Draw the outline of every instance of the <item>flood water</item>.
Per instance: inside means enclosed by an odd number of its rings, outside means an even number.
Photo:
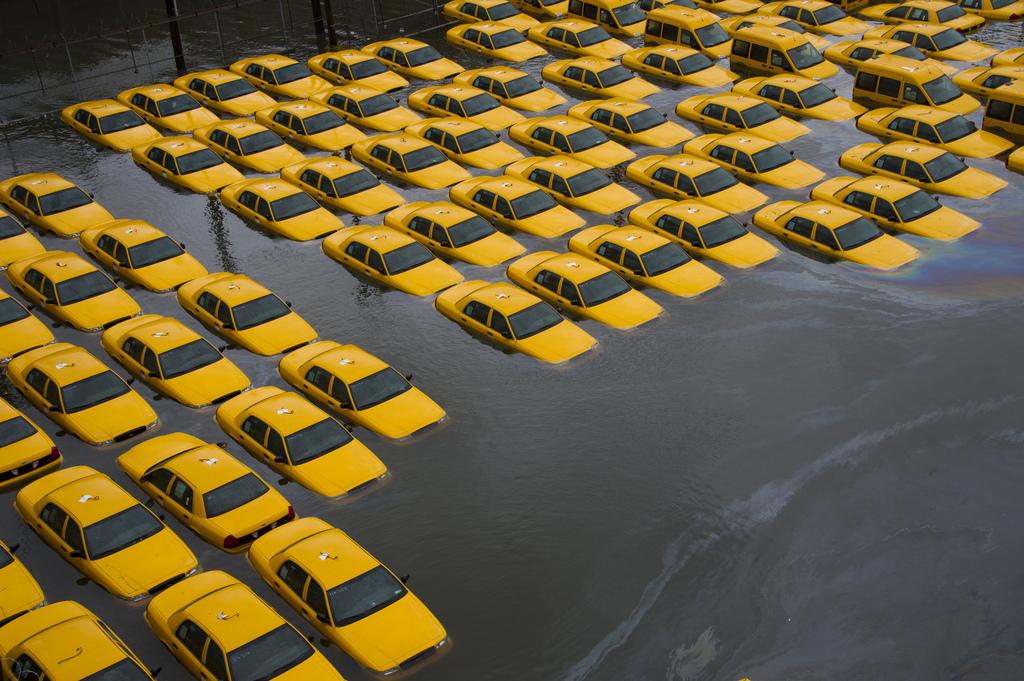
[[[245,271],[284,297],[327,339],[355,343],[395,364],[449,412],[446,424],[398,445],[355,429],[393,472],[390,481],[346,503],[325,501],[292,483],[280,488],[301,515],[317,515],[345,530],[399,574],[411,573],[410,586],[447,626],[453,643],[448,653],[414,675],[420,681],[735,681],[1004,680],[1024,678],[1024,537],[1021,533],[1024,437],[1020,332],[1024,324],[1024,177],[1007,172],[1001,160],[969,161],[1011,181],[992,200],[941,199],[983,222],[982,229],[953,244],[900,236],[923,251],[919,262],[897,273],[876,273],[851,265],[820,262],[784,248],[779,259],[747,272],[712,263],[725,285],[692,301],[650,293],[667,311],[659,321],[628,333],[580,322],[600,343],[596,352],[567,366],[551,367],[482,343],[437,313],[430,302],[360,281],[311,244],[270,237],[223,209],[218,199],[175,191],[134,166],[128,156],[100,150],[52,118],[12,127],[0,149],[0,176],[55,170],[88,189],[116,216],[146,219],[182,241],[211,270]],[[187,677],[142,622],[142,606],[126,604],[85,583],[16,517],[9,492],[0,499],[0,530],[38,578],[50,601],[77,599],[109,622],[165,681]],[[841,151],[872,139],[848,123],[804,121],[814,132],[784,146],[835,177]],[[63,435],[1,378],[0,392],[56,438],[68,465],[93,465],[145,498],[119,471],[114,459],[134,442],[96,450]],[[242,579],[305,632],[312,631],[256,577],[242,555],[225,555],[167,518],[207,569],[223,569]],[[165,399],[152,402],[162,420],[154,435],[184,430],[208,441],[226,441],[210,410],[190,410]],[[233,348],[226,353],[259,385],[286,386],[276,372],[276,361]],[[172,315],[201,330],[171,296],[130,289],[146,313]],[[667,113],[697,88],[667,86],[648,101]],[[57,339],[83,345],[117,369],[94,336],[58,327]],[[1020,43],[1021,26],[986,28],[979,37],[1005,48]],[[336,648],[320,647],[349,679],[371,679]],[[302,58],[315,52],[315,44],[270,42],[248,53],[287,48]],[[145,70],[106,81],[108,94],[149,80]],[[530,250],[565,250],[565,241],[515,235]],[[468,67],[484,62],[448,47],[439,32],[429,40]],[[468,278],[500,279],[504,271],[454,264]],[[272,481],[278,478],[232,443],[227,449]],[[446,193],[400,187],[409,200],[443,199]],[[808,193],[758,186],[774,199],[805,199]],[[849,96],[851,77],[843,72],[828,83]],[[77,250],[77,243],[45,238],[48,248]],[[625,219],[586,215],[591,225]],[[549,57],[525,65],[537,76]],[[646,200],[653,196],[625,181]]]

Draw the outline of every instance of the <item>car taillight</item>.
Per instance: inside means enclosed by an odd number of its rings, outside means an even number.
[[[232,535],[228,535],[224,540],[223,544],[226,549],[236,548],[242,544],[239,539]]]
[[[1009,21],[1016,21],[1020,19],[1020,15],[1015,14],[1011,14],[1009,18]]]
[[[45,461],[50,462],[58,460],[60,457],[60,453],[58,448],[55,445],[45,459]]]
[[[286,516],[286,520],[289,521],[293,520],[296,516],[295,510],[294,510],[293,506],[289,506],[288,508],[288,512]]]

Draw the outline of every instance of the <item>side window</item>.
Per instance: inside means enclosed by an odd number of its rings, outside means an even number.
[[[548,270],[543,270],[535,276],[535,282],[541,286],[553,292],[557,293],[560,280],[560,276]]]
[[[593,71],[587,70],[583,72],[583,79],[585,84],[595,88],[599,88],[602,87],[600,82],[596,74]]]
[[[173,476],[173,475],[167,468],[158,468],[144,475],[144,481],[150,483],[157,489],[165,492]]]
[[[656,220],[655,225],[659,229],[675,236],[679,236],[681,227],[683,223],[678,217],[666,214],[661,216]]]
[[[23,654],[11,663],[11,670],[15,681],[49,681],[49,678],[40,665],[27,654]]]
[[[47,278],[43,278],[41,285],[41,292],[46,302],[57,302],[56,290],[52,281]]]
[[[691,224],[684,222],[681,235],[684,240],[697,247],[701,247],[702,245],[697,229]]]
[[[990,99],[986,111],[985,116],[996,120],[1007,121],[1011,121],[1011,114],[1013,107],[1009,102],[1001,101],[994,99]]]
[[[898,219],[897,215],[892,204],[884,199],[878,198],[875,201],[874,213],[884,219],[896,221]]]
[[[805,218],[797,216],[790,219],[783,228],[796,234],[810,239],[814,224],[813,222]]]
[[[1017,125],[1024,125],[1024,105],[1019,105],[1019,104],[1015,106],[1012,118],[1012,122]]]
[[[779,86],[771,85],[766,85],[760,89],[758,95],[763,98],[778,101],[781,99],[783,90]]]
[[[168,491],[168,496],[186,510],[191,511],[193,506],[193,490],[183,479],[176,478]]]
[[[152,374],[156,374],[159,375],[159,368],[157,356],[152,350],[147,348],[143,356],[142,363],[145,369]]]
[[[473,201],[487,208],[493,208],[494,206],[495,193],[485,190],[479,190],[474,194]]]
[[[699,195],[696,187],[692,179],[684,174],[677,175],[675,187],[685,194],[692,196],[697,196]]]
[[[593,111],[591,115],[591,120],[601,124],[609,124],[613,115],[608,110],[599,108]]]
[[[336,399],[341,407],[350,409],[352,406],[347,385],[340,378],[335,378],[331,387],[330,395]],[[277,434],[273,431],[271,431],[271,437]],[[284,456],[283,447],[280,455]],[[268,445],[269,448],[269,440]]]
[[[583,70],[579,67],[575,66],[571,66],[565,69],[563,74],[565,78],[576,81],[581,82],[583,79]]]
[[[910,8],[906,6],[898,6],[886,12],[886,16],[902,19],[906,17]]]
[[[740,114],[736,110],[730,109],[726,110],[725,122],[730,125],[741,128],[745,128],[746,126]]]
[[[410,222],[408,226],[410,230],[411,230],[425,236],[429,236],[431,227],[433,223],[429,220],[419,216],[415,216]]]
[[[762,63],[767,63],[769,51],[767,47],[759,44],[751,44],[750,53],[749,57],[753,60]]]
[[[660,37],[662,33],[662,23],[656,20],[648,19],[645,26],[645,34],[653,36]]]
[[[551,174],[550,172],[542,169],[535,169],[530,172],[528,178],[530,181],[545,187],[550,187]]]
[[[109,255],[113,255],[117,243],[113,238],[108,235],[104,234],[96,242],[97,247]]]
[[[772,65],[784,71],[790,71],[792,70],[785,56],[780,51],[772,50],[771,53],[771,61]]]
[[[219,321],[224,324],[225,328],[233,328],[233,323],[231,315],[230,306],[222,301],[217,310],[216,316]]]
[[[568,184],[564,178],[554,174],[552,177],[551,187],[552,191],[560,194],[564,196],[571,196]]]
[[[275,429],[270,429],[268,433],[266,445],[267,450],[275,457],[286,457],[284,441],[281,435]],[[335,386],[340,384],[344,390],[344,384],[338,380],[334,380]]]
[[[662,167],[661,168],[657,168],[651,176],[653,180],[672,186],[674,186],[677,173],[670,169]]]
[[[917,34],[914,38],[913,44],[923,51],[935,51],[935,46],[932,40],[928,36],[921,34]]]
[[[782,102],[787,105],[797,108],[803,108],[802,103],[797,94],[793,91],[787,89],[782,91]]]
[[[370,249],[368,253],[367,265],[380,273],[386,275],[387,272],[383,258],[377,250]]]
[[[710,153],[711,157],[720,161],[731,164],[732,162],[734,152],[732,148],[722,145],[716,145]]]
[[[859,61],[864,61],[872,56],[872,52],[870,48],[862,47],[857,47],[851,52],[850,52],[849,56],[852,60]]]
[[[812,26],[817,25],[815,18],[809,10],[805,9],[800,9],[798,17],[796,17],[799,22]]]
[[[490,327],[500,335],[506,338],[512,338],[512,333],[508,322],[505,316],[497,311],[493,311],[490,322]]]
[[[563,279],[562,282],[561,291],[560,295],[574,305],[580,305],[582,301],[578,289],[575,284],[567,279]]]
[[[799,8],[792,6],[783,6],[779,12],[781,16],[792,19],[796,19]]]
[[[314,580],[310,578],[307,588],[306,596],[304,600],[316,614],[318,616],[326,620],[329,616],[326,595],[323,588]]]
[[[223,652],[214,640],[210,639],[208,644],[203,663],[207,670],[211,672],[217,681],[228,681],[228,676],[225,657]]]
[[[451,248],[452,244],[450,237],[444,228],[440,225],[435,225],[432,234],[432,240],[444,247]]]
[[[917,136],[930,142],[938,143],[940,141],[935,130],[931,125],[924,123],[919,123],[917,130]]]
[[[129,337],[122,343],[122,349],[126,354],[137,362],[141,364],[142,357],[145,347],[142,343],[133,337]]]
[[[904,84],[903,93],[903,98],[908,101],[915,102],[922,104],[928,104],[928,101],[917,87],[908,83],[909,84]]]
[[[48,503],[40,513],[40,518],[57,536],[62,536],[64,523],[67,518],[67,514],[60,508],[52,503]]]
[[[255,211],[255,209],[258,199],[257,195],[250,191],[246,190],[241,193],[238,198],[238,202],[245,207],[251,210]],[[312,171],[306,171],[307,173]]]
[[[204,647],[208,638],[207,634],[190,620],[184,620],[175,632],[175,636],[196,659],[201,661]]]
[[[151,148],[147,153],[147,158],[155,163],[163,165],[163,160],[165,152],[163,150],[156,148]]]
[[[721,105],[712,103],[706,105],[701,112],[702,115],[718,120],[722,120],[726,109]]]
[[[33,368],[29,372],[26,378],[26,381],[31,388],[42,397],[48,378],[40,370]]]
[[[879,78],[873,74],[865,72],[858,72],[856,77],[855,88],[871,92],[875,92]]]
[[[41,292],[44,279],[43,275],[38,270],[30,269],[24,276],[26,283],[36,290]]]
[[[145,110],[153,116],[160,117],[159,111],[155,101],[147,97],[143,97]]]
[[[754,170],[754,165],[749,155],[744,152],[737,151],[735,155],[734,165],[746,171],[753,172]]]
[[[270,207],[268,202],[264,199],[261,196],[258,200],[256,207],[256,212],[265,219],[269,220],[273,219]]]
[[[307,380],[323,392],[327,393],[332,375],[328,372],[320,367],[314,366],[306,373],[306,380]]]
[[[490,309],[489,307],[475,300],[468,303],[463,310],[463,313],[468,317],[482,324],[486,325]]]
[[[310,169],[308,169],[303,171],[299,178],[301,182],[313,187],[317,187],[321,177],[319,173]],[[243,192],[243,197],[248,192]]]
[[[907,160],[904,172],[906,176],[912,179],[925,182],[929,182],[930,180],[922,165],[914,161]]]
[[[544,144],[551,145],[553,135],[553,131],[551,129],[541,126],[539,126],[532,131],[531,136],[534,139]]]
[[[914,135],[915,122],[911,119],[901,117],[897,117],[888,125],[889,129],[909,135]]]
[[[891,78],[881,77],[878,84],[878,94],[890,97],[898,97],[900,92],[900,82]]]
[[[210,133],[209,137],[211,142],[221,146],[224,146],[228,136],[226,132],[220,129],[215,129]]]
[[[834,250],[839,250],[839,245],[832,231],[824,225],[818,224],[815,233],[815,241],[825,246]]]
[[[615,114],[612,118],[612,127],[619,130],[626,132],[631,132],[629,125],[625,117],[620,114]]]
[[[249,416],[243,423],[241,428],[243,432],[250,436],[253,440],[262,445],[268,428],[267,424],[260,419],[254,416]]]
[[[226,148],[230,151],[238,155],[242,155],[242,151],[239,144],[238,140],[233,136],[227,136],[226,141]]]
[[[45,399],[50,405],[59,407],[61,403],[60,400],[60,391],[56,382],[51,380],[47,384],[45,391]]]
[[[507,219],[513,219],[514,215],[509,201],[503,197],[498,196],[495,201],[494,209],[498,214]]]
[[[199,307],[203,309],[211,315],[215,315],[216,309],[220,299],[208,292],[202,292],[198,298],[197,303]]]
[[[902,159],[898,157],[890,155],[883,155],[874,162],[874,167],[894,173],[900,173],[902,166]]]
[[[596,250],[597,254],[617,264],[621,261],[621,256],[623,251],[622,247],[611,242],[605,241]]]
[[[371,151],[371,156],[387,164],[390,156],[390,149],[382,145],[376,145]]]
[[[866,193],[855,190],[845,196],[843,200],[846,204],[853,206],[860,209],[870,211],[872,203],[872,196]]]
[[[732,54],[738,56],[745,58],[749,56],[751,47],[750,43],[744,40],[737,39],[733,41],[732,50]]]
[[[362,263],[365,262],[368,250],[368,247],[360,242],[356,241],[352,241],[346,246],[345,253],[356,260]]]
[[[644,274],[644,270],[640,258],[633,252],[625,249],[622,264],[622,266],[630,270],[635,274],[643,276]]]

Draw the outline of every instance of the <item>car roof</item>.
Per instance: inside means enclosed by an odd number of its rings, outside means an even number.
[[[85,349],[69,343],[57,343],[47,347],[45,352],[40,352],[31,363],[24,367],[26,375],[33,368],[37,368],[62,387],[80,380],[109,370],[107,366]]]
[[[913,75],[921,81],[928,81],[946,74],[934,63],[927,61],[922,62],[901,56],[887,53],[878,55],[862,62],[860,68],[875,68],[891,72],[902,71]]]
[[[462,300],[474,300],[483,303],[507,316],[516,313],[537,303],[540,299],[526,291],[508,282],[493,282],[468,293]]]
[[[242,583],[235,582],[203,595],[189,604],[179,612],[191,619],[212,635],[227,653],[251,641],[276,628],[284,622],[283,618]]]
[[[355,83],[342,85],[333,87],[323,91],[321,96],[325,99],[334,93],[345,95],[358,101],[382,94],[387,94],[371,86]]]
[[[200,335],[173,317],[153,315],[146,315],[150,318],[135,318],[143,321],[129,328],[122,337],[132,336],[159,354],[202,338]]]
[[[304,118],[325,111],[330,111],[330,108],[324,104],[307,99],[302,100],[282,102],[272,106],[270,110],[275,111],[285,111],[294,114],[300,118]]]
[[[850,209],[828,202],[817,200],[811,200],[794,207],[782,215],[796,215],[825,225],[829,227],[834,228],[844,225],[860,217],[860,214]]]
[[[109,235],[127,247],[133,246],[167,236],[164,232],[142,220],[136,219],[116,219],[99,228],[97,233],[101,235]]]
[[[376,60],[374,56],[361,51],[357,49],[346,49],[337,51],[322,53],[317,56],[323,59],[329,58],[333,58],[343,63],[350,64],[360,63],[369,60]]]
[[[757,105],[764,104],[764,101],[759,98],[747,95],[728,92],[723,92],[715,94],[709,95],[699,104],[715,103],[742,111]]]
[[[547,116],[528,118],[530,129],[543,125],[550,129],[557,130],[566,134],[571,134],[577,131],[593,127],[589,122],[577,118],[563,115]]]
[[[159,101],[185,93],[185,91],[171,84],[157,83],[130,88],[125,94],[132,95],[138,93],[145,95],[156,101]]]
[[[214,124],[207,129],[213,131],[218,129],[241,138],[262,132],[267,130],[266,126],[256,122],[246,119],[238,119],[224,120]]]
[[[353,162],[333,156],[311,158],[307,161],[300,162],[302,169],[312,169],[332,179],[336,179],[364,169],[364,167]]]
[[[167,468],[184,479],[201,494],[217,488],[252,472],[250,468],[215,444],[208,443],[179,453],[157,466]]]
[[[513,199],[533,192],[538,190],[537,186],[533,184],[514,176],[506,175],[500,175],[498,176],[480,176],[484,181],[474,187],[474,190],[485,189],[501,196],[507,199]]]
[[[587,69],[602,71],[608,68],[619,65],[616,61],[595,57],[584,57],[575,59],[568,60],[562,64],[562,71],[571,66],[575,66]]]
[[[272,54],[260,55],[240,60],[240,62],[245,64],[254,63],[259,64],[266,67],[277,68],[291,64],[298,63],[295,59],[276,53],[270,53]]]
[[[581,172],[594,169],[594,166],[581,160],[569,156],[561,155],[557,155],[549,157],[540,157],[528,167],[530,171],[537,168],[546,170],[564,177],[573,176]]]
[[[234,306],[263,296],[271,293],[268,289],[246,275],[238,274],[232,274],[229,276],[217,279],[209,283],[196,292],[207,291],[215,295],[230,306]]]
[[[174,137],[167,137],[157,140],[146,148],[159,148],[170,154],[176,158],[185,154],[209,148],[204,144],[188,136],[178,136]]]
[[[754,134],[745,131],[726,134],[722,135],[719,139],[709,142],[708,147],[712,143],[722,143],[736,149],[741,149],[749,153],[754,153],[770,147],[777,146],[777,143]]]
[[[434,128],[446,131],[456,135],[462,134],[483,128],[483,126],[471,120],[465,118],[453,116],[445,116],[423,122],[423,129]]]
[[[760,25],[777,26],[793,20],[789,18],[777,14],[755,13],[750,14],[738,15],[727,17],[720,22],[724,25],[731,25],[738,26],[745,21],[749,21],[753,25]]]
[[[954,6],[958,3],[949,2],[945,0],[903,0],[900,4],[911,7],[921,8],[936,11],[943,9],[950,6]]]
[[[10,179],[11,186],[18,185],[23,186],[37,196],[42,196],[69,188],[78,186],[57,173],[47,172],[41,173],[27,173]]]
[[[576,32],[589,29],[598,26],[597,24],[580,18],[570,17],[564,18],[544,23],[543,28],[558,27]]]
[[[917,187],[897,180],[879,177],[861,177],[846,186],[847,189],[862,191],[891,200],[897,200],[921,190]]]
[[[337,344],[309,360],[310,364],[318,366],[349,383],[359,380],[389,367],[384,361],[352,344]]]
[[[794,46],[809,43],[804,35],[783,27],[754,25],[737,30],[733,38],[766,41],[783,49],[789,49]]]
[[[451,226],[477,216],[475,212],[463,207],[447,201],[435,201],[421,206],[408,214],[408,218],[419,216],[429,219],[445,227]]]
[[[213,85],[217,85],[238,80],[243,76],[224,69],[211,69],[209,70],[194,72],[185,75],[186,77],[193,78],[199,78]]]
[[[618,98],[599,100],[590,103],[586,110],[591,111],[598,109],[603,109],[620,113],[626,116],[631,115],[640,111],[644,111],[652,108],[651,106],[637,101]]]
[[[239,416],[253,415],[267,423],[285,437],[316,423],[320,422],[329,417],[325,412],[295,392],[281,391],[265,398],[252,405],[242,412]]]
[[[490,35],[505,32],[510,30],[515,31],[516,29],[509,25],[493,21],[481,21],[457,26],[461,33],[470,28],[478,30],[483,33]]]
[[[472,77],[479,76],[485,76],[499,81],[504,83],[521,77],[529,74],[522,70],[506,66],[495,66],[467,71],[459,75],[470,74],[467,78],[467,82],[472,80]]]
[[[583,257],[575,253],[560,253],[536,264],[531,270],[547,269],[576,283],[584,282],[601,275],[609,271],[606,267],[592,260]]]
[[[505,4],[509,4],[507,0],[464,0],[464,2],[484,7],[489,8]],[[458,4],[464,4],[462,1]]]
[[[647,12],[648,18],[663,21],[673,22],[671,23],[685,25],[717,23],[718,17],[710,12],[699,8],[695,9],[677,5],[666,5]]]
[[[45,496],[43,500],[56,502],[78,521],[83,528],[132,507],[140,505],[136,499],[106,475],[98,472],[94,472],[57,488]]]
[[[909,117],[919,121],[927,122],[933,125],[959,116],[957,113],[928,106],[920,105],[911,105],[897,109],[885,117],[897,116]]]
[[[246,190],[251,191],[264,198],[268,201],[273,201],[285,197],[297,194],[302,193],[302,189],[284,179],[278,178],[252,178],[246,180],[240,181],[236,186],[239,192]]]
[[[413,238],[390,227],[381,225],[361,228],[346,240],[357,241],[383,254],[391,252],[416,241]]]
[[[681,218],[699,228],[713,221],[729,215],[728,213],[699,201],[690,199],[673,202],[654,214],[666,214]]]
[[[811,12],[834,4],[825,0],[785,0],[777,3],[772,3],[775,7],[779,8],[787,6],[793,6],[810,9]]]
[[[382,564],[347,535],[339,529],[331,527],[304,538],[286,549],[282,554],[299,565],[315,578],[328,591]]]
[[[1007,98],[1019,101],[1024,98],[1024,81],[1016,80],[998,87],[989,94],[990,99],[994,97],[998,99]]]
[[[83,109],[99,117],[131,110],[127,106],[113,99],[99,99],[81,102],[72,106],[72,108]]]
[[[663,167],[672,169],[682,173],[690,177],[695,177],[715,168],[722,167],[710,160],[687,154],[675,154],[658,160],[651,168]]]
[[[895,25],[886,32],[893,34],[897,31],[906,30],[930,36],[949,30],[954,30],[950,26],[941,24],[935,24],[923,22],[906,22]]]
[[[427,43],[411,38],[397,38],[376,42],[365,47],[377,49],[385,46],[392,47],[399,51],[403,51],[425,47],[430,47]]]
[[[639,227],[626,226],[616,228],[608,231],[595,238],[592,242],[601,241],[609,241],[631,250],[641,255],[671,242],[664,237]]]
[[[882,51],[894,52],[909,46],[909,43],[888,38],[875,38],[869,39],[861,40],[850,43],[846,51],[848,52],[860,47],[865,47]]]
[[[75,253],[64,251],[46,251],[32,261],[31,267],[49,278],[56,284],[78,276],[98,270],[91,263]]]
[[[475,87],[470,85],[457,84],[456,83],[432,86],[428,86],[417,90],[414,94],[424,93],[424,95],[435,94],[443,94],[461,101],[480,94],[486,94],[484,90]]]
[[[423,148],[434,146],[429,142],[414,136],[403,133],[392,133],[388,134],[376,135],[370,138],[375,142],[374,146],[379,145],[383,145],[393,150],[403,154]]]
[[[108,667],[125,658],[125,653],[97,623],[94,615],[81,607],[81,612],[74,614],[33,634],[22,643],[22,648],[31,654],[47,671],[47,678],[84,678]]]
[[[983,76],[1002,75],[1019,79],[1024,79],[1024,65],[1014,65],[995,66],[987,68],[977,75],[977,79]]]
[[[673,44],[662,44],[650,47],[642,48],[638,52],[642,51],[644,53],[656,54],[673,58],[683,58],[700,53],[695,49],[686,46]]]
[[[885,144],[871,152],[872,156],[876,154],[881,153],[896,155],[902,158],[916,160],[922,162],[929,161],[948,152],[941,148],[925,144],[899,141],[896,141]]]
[[[769,85],[775,85],[800,91],[818,84],[822,81],[817,80],[794,74],[777,74],[775,75],[766,77],[762,79],[758,86]]]

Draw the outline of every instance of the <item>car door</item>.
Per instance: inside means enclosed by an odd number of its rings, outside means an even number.
[[[185,617],[179,623],[176,617],[171,619],[172,626],[177,625],[174,629],[174,638],[170,643],[171,649],[192,673],[196,677],[205,681],[227,681],[226,669],[223,676],[217,676],[217,672],[206,667],[205,662],[207,649],[212,639],[201,627]],[[221,648],[215,645],[215,652]]]
[[[814,226],[814,222],[806,218],[799,216],[793,216],[782,226],[782,238],[809,247],[813,245],[812,237]]]
[[[213,328],[218,328],[217,313],[217,309],[220,303],[220,299],[208,291],[201,292],[192,308],[192,312],[205,324]]]
[[[128,337],[122,343],[120,348],[116,350],[116,359],[132,373],[136,375],[146,375],[143,366],[143,356],[146,350],[146,346],[140,341],[133,337]]]
[[[657,167],[649,178],[647,184],[661,191],[672,194],[676,194],[675,189],[676,179],[678,175],[677,171],[663,167]]]
[[[818,222],[815,227],[814,237],[814,241],[811,245],[813,249],[820,251],[833,256],[840,252],[839,244],[831,228]]]
[[[628,274],[628,271],[623,268],[621,262],[622,260],[623,248],[617,244],[609,241],[605,241],[598,246],[595,251],[599,261],[603,261],[606,265],[619,272]]]
[[[354,267],[365,269],[366,260],[369,249],[366,245],[356,240],[352,240],[346,246],[344,252],[349,259],[349,264]]]
[[[475,300],[471,300],[464,307],[460,318],[462,323],[476,330],[481,333],[487,334],[488,330],[488,324],[491,308],[485,304]]]

